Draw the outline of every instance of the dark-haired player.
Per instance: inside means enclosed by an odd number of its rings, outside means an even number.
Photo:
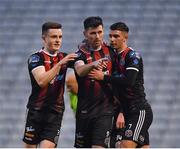
[[[119,115],[116,122],[116,126],[119,127],[122,123],[123,116],[125,120],[125,128],[120,146],[122,148],[130,148],[141,147],[145,148],[149,147],[149,135],[148,130],[151,124],[153,119],[153,115],[151,107],[145,97],[144,87],[143,70],[143,62],[142,58],[138,52],[127,46],[128,35],[129,29],[125,23],[121,22],[114,23],[110,27],[109,39],[110,37],[110,43],[113,48],[115,48],[117,54],[116,56],[117,72],[114,76],[105,75],[102,71],[96,70],[91,71],[91,78],[97,80],[103,80],[103,82],[110,83],[118,89],[119,95],[119,99],[123,108],[123,115]]]
[[[64,96],[63,98],[64,91],[64,87],[66,71],[69,64],[68,62],[73,61],[78,55],[73,53],[68,55],[59,51],[62,43],[62,33],[61,24],[54,22],[47,22],[42,25],[42,32],[43,48],[39,51],[31,55],[28,60],[28,66],[30,78],[31,80],[32,90],[27,106],[27,111],[28,109],[26,123],[23,140],[26,148],[36,148],[38,144],[40,148],[54,148],[57,144],[60,132],[61,123],[63,115],[64,107]]]
[[[112,92],[107,84],[101,81],[97,81],[89,78],[88,74],[95,69],[99,69],[108,75],[111,75],[112,71],[113,64],[111,58],[113,59],[113,54],[111,49],[107,45],[103,43],[103,35],[104,35],[102,18],[93,16],[85,19],[84,22],[84,33],[85,39],[83,43],[79,47],[79,51],[77,52],[80,56],[75,63],[74,67],[75,67],[76,78],[78,83],[78,102],[76,114],[76,130],[75,143],[75,147],[91,148],[102,147],[108,147],[110,138],[109,137],[112,125],[113,115],[113,109]]]

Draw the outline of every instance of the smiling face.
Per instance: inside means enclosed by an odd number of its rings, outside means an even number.
[[[126,48],[127,46],[128,33],[118,30],[111,30],[109,34],[109,38],[110,44],[113,48],[117,49],[119,52],[125,49],[123,48]]]
[[[44,43],[44,47],[49,53],[53,54],[57,52],[60,48],[62,44],[62,30],[60,29],[48,29],[48,30],[44,35],[43,33],[42,38]]]
[[[84,35],[86,38],[90,47],[92,47],[94,49],[98,49],[101,45],[103,41],[104,31],[103,32],[103,27],[104,26],[100,25],[96,27],[91,27],[84,31]]]

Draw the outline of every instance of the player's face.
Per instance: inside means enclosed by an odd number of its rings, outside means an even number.
[[[62,44],[62,30],[60,29],[49,29],[47,33],[44,35],[43,39],[45,48],[50,52],[53,53],[59,50]]]
[[[127,34],[123,32],[118,30],[111,30],[109,34],[109,38],[110,44],[112,47],[118,50],[122,50],[122,49],[124,45],[125,43],[126,45],[126,40],[128,39],[125,38],[125,34]]]
[[[84,34],[91,48],[92,47],[94,49],[98,49],[101,45],[103,41],[104,32],[103,30],[103,26],[101,25],[97,26],[99,27],[92,28],[88,28],[88,29],[84,31]]]

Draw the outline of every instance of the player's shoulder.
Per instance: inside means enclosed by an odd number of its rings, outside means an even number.
[[[35,51],[31,53],[28,59],[28,63],[32,63],[39,62],[42,57],[42,53],[41,52],[43,51],[39,50],[37,51]]]
[[[141,59],[141,54],[137,51],[134,49],[130,47],[129,48],[129,52],[128,50],[127,56],[130,58],[134,58]]]
[[[103,47],[108,49],[108,50],[110,54],[110,55],[114,56],[116,54],[116,50],[111,46],[107,43],[105,42],[103,42]]]
[[[43,51],[42,49],[38,50],[34,50],[33,53],[32,51],[29,57],[33,56],[34,55],[41,55]]]
[[[108,44],[107,42],[103,41],[102,47],[106,47],[112,50],[113,50],[113,47]]]

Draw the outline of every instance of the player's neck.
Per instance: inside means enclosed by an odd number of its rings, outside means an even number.
[[[124,46],[118,49],[117,48],[118,53],[121,53],[127,49],[128,47],[129,46],[125,45]]]
[[[45,53],[51,56],[56,56],[58,52],[59,51],[51,50],[50,50],[46,48],[42,49]]]
[[[99,51],[101,48],[101,46],[97,47],[89,47],[89,49],[87,49],[91,52],[92,51]]]
[[[91,51],[89,52],[94,51],[99,51],[102,47],[102,41],[101,44],[97,45],[87,43],[88,47],[88,51]]]

